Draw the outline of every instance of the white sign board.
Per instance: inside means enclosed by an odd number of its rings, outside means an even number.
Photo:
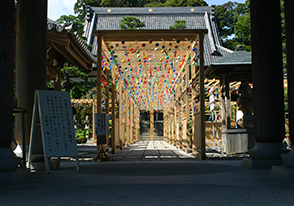
[[[95,135],[97,136],[104,135],[108,135],[108,129],[109,131],[108,122],[108,115],[105,113],[95,113],[94,116]]]
[[[33,119],[31,128],[30,151],[30,156],[32,152],[31,148],[40,146],[42,145],[37,145],[39,141],[35,139],[41,136],[35,133],[35,127],[40,125],[41,129],[41,135],[43,145],[43,149],[45,160],[47,173],[50,169],[48,161],[50,157],[76,157],[77,161],[77,169],[79,172],[78,154],[76,142],[74,126],[72,110],[69,92],[68,92],[40,90],[35,92],[35,97],[33,113]],[[30,157],[29,159],[29,165],[30,163]]]

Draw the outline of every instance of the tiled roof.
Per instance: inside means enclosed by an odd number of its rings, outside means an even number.
[[[212,66],[223,65],[236,65],[249,64],[253,63],[251,61],[251,52],[243,51],[235,51],[218,60],[211,64]]]
[[[229,76],[231,82],[232,81],[245,81],[252,82],[252,70],[251,63],[252,65],[251,58],[251,53],[237,48],[235,51],[212,63],[209,67],[205,72],[206,77],[209,78],[220,78],[223,76]]]
[[[140,19],[141,22],[145,22],[145,27],[141,29],[145,29],[155,30],[160,29],[169,29],[170,26],[174,25],[176,20],[185,20],[187,24],[187,29],[206,29],[204,22],[202,21],[202,17],[201,15],[197,15],[191,16],[187,14],[183,14],[175,16],[171,15],[167,15],[159,14],[157,15],[132,15]],[[99,15],[98,18],[97,24],[97,28],[105,28],[102,30],[117,30],[121,29],[118,26],[121,20],[124,16],[120,15]]]
[[[218,36],[214,13],[214,7],[204,6],[206,7],[164,7],[146,8],[142,7],[138,8],[113,8],[93,7],[90,9],[91,13],[90,17],[85,22],[84,35],[87,39],[87,44],[93,44],[92,53],[96,55],[97,53],[97,42],[93,35],[93,30],[119,30],[119,25],[120,21],[123,17],[132,15],[140,19],[146,25],[143,29],[155,30],[164,29],[169,29],[169,26],[175,24],[175,20],[186,20],[187,25],[187,29],[207,29],[208,33],[204,39],[204,64],[207,68],[212,63],[232,52],[232,51],[221,46],[219,36]]]
[[[47,38],[47,43],[58,51],[70,63],[76,66],[80,66],[86,69],[91,70],[92,68],[92,64],[97,62],[97,58],[90,52],[83,41],[76,32],[76,25],[74,24],[68,26],[61,24],[59,24],[54,21],[50,19],[47,19],[47,31],[48,29]]]

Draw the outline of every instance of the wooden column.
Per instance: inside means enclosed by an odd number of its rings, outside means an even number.
[[[166,110],[161,111],[163,112],[163,131],[164,141],[167,141],[168,137],[167,136],[167,129],[168,119],[166,114]]]
[[[284,148],[281,142],[285,136],[284,105],[284,98],[282,58],[281,26],[280,5],[280,0],[269,0],[265,5],[263,1],[256,0],[250,0],[251,29],[252,51],[252,75],[254,91],[253,95],[254,115],[254,137],[257,143],[255,148],[249,152],[253,160],[274,159],[280,159],[281,155],[284,151]],[[263,33],[266,31],[266,35]]]
[[[97,136],[95,134],[95,128],[94,124],[95,120],[94,118],[94,114],[97,113],[97,99],[93,99],[92,102],[93,102],[92,106],[93,104],[92,113],[92,131],[93,143],[95,143],[96,145],[97,141]]]
[[[137,125],[139,124],[138,119],[139,118],[138,111],[138,107],[137,109],[136,105],[134,105],[134,113],[135,117],[134,122],[134,141],[137,142],[138,140],[138,127]]]
[[[168,108],[165,108],[164,112],[163,110],[164,124],[163,122],[164,126],[163,124],[164,132],[164,141],[168,142],[169,137],[168,136],[169,121],[168,112]]]
[[[231,100],[230,83],[229,78],[227,75],[225,78],[225,103],[226,119],[226,128],[229,129],[231,128]]]
[[[294,2],[290,0],[284,0],[285,15],[286,29],[286,35],[287,57],[287,68],[288,90],[288,100],[289,122],[289,130],[290,138],[292,142],[293,145],[294,142],[294,107],[293,109],[294,103],[294,58],[294,27],[292,22],[293,20],[294,14],[292,10],[293,10]],[[289,153],[285,155],[281,155],[283,162],[287,167],[294,168],[294,150],[292,145],[292,151]]]
[[[0,86],[0,132],[0,148],[9,148],[12,140],[12,132],[13,118],[12,114],[13,108],[13,56],[14,34],[14,0],[3,0],[0,10],[0,24],[1,28],[0,33]]]
[[[124,120],[123,124],[122,133],[123,136],[122,141],[123,147],[125,147],[126,140],[126,136],[125,136],[127,128],[127,104],[126,95],[126,91],[124,87],[123,83],[122,81],[122,86],[121,84],[123,91],[124,89],[124,92],[122,96],[123,102],[123,110]]]
[[[97,38],[97,47],[98,45],[97,52],[97,113],[101,113],[102,111],[101,105],[102,93],[101,89],[102,79],[102,70],[101,66],[102,62],[102,39],[101,35],[98,35]],[[100,144],[99,146],[97,137],[96,135],[97,149],[97,153],[100,149]]]
[[[109,115],[111,115],[109,111],[110,102],[111,98],[109,96],[109,85],[110,81],[109,74],[109,69],[107,68],[106,67],[105,72],[107,79],[104,80],[108,82],[108,84],[103,86],[106,88],[105,89],[106,101],[105,108],[105,112],[108,116],[108,124],[109,122]],[[107,135],[106,140],[106,146],[108,147],[110,144],[109,139],[109,135]]]
[[[132,127],[134,116],[133,111],[134,113],[133,106],[133,99],[131,98],[129,102],[130,102],[129,113],[130,113],[129,126],[129,137],[130,135],[129,139],[129,143],[132,144],[133,142],[133,125]]]
[[[150,141],[154,141],[154,111],[152,108],[150,111]]]
[[[127,135],[126,140],[128,147],[130,143],[130,115],[131,117],[130,109],[130,105],[131,105],[129,97],[126,95],[127,96],[127,100],[126,105],[127,103],[126,110],[126,127]]]
[[[293,27],[294,12],[292,11],[294,6],[294,1],[292,0],[284,0],[285,15],[286,31],[287,60],[287,71],[288,91],[288,101],[289,121],[289,130],[290,138],[292,142],[293,145],[294,143],[294,25]]]
[[[168,122],[169,125],[168,130],[168,143],[172,144],[172,123],[173,125],[172,120],[172,113],[171,106],[169,106],[168,117],[169,121]]]
[[[195,126],[194,128],[195,122],[195,117],[194,106],[194,102],[196,102],[195,98],[196,94],[196,92],[194,88],[193,89],[193,84],[195,72],[196,69],[193,69],[192,67],[191,71],[192,69],[191,75],[192,73],[192,83],[191,100],[191,108],[192,124],[192,135],[191,133],[192,139],[192,149],[194,154],[195,142]],[[196,68],[196,66],[194,67]]]
[[[101,35],[98,35],[97,38],[97,42],[98,46],[97,51],[97,113],[101,113],[101,99],[102,95],[101,91],[102,77],[102,70],[101,66],[102,62],[102,56],[101,58],[102,52],[102,39]]]
[[[25,116],[25,143],[29,144],[30,131],[34,98],[35,90],[46,90],[46,70],[47,62],[46,58],[47,42],[47,0],[32,0],[30,1],[17,1],[17,15],[16,50],[16,96],[18,99],[18,106],[26,109],[29,111]],[[22,144],[22,124],[21,115],[16,115],[16,141],[20,144]]]
[[[224,93],[225,95],[224,89],[225,91],[225,82],[224,77],[221,81],[221,84],[222,88],[220,94],[221,112],[221,116],[222,130],[226,129],[226,121],[225,116],[226,112],[225,101],[225,97]]]
[[[181,118],[182,110],[180,102],[181,102],[181,98],[179,97],[177,97],[177,103],[176,101],[177,109],[177,122],[178,126],[177,124],[176,140],[176,145],[180,147],[181,145],[181,135],[180,137],[181,129],[181,123],[182,119]],[[179,88],[177,93],[180,94],[180,91]]]
[[[257,0],[252,0],[250,3],[251,12],[252,56],[252,74],[254,89],[254,115],[255,119],[254,124],[254,136],[257,142],[282,142],[284,135],[284,106],[283,83],[282,54],[281,29],[280,10],[280,0],[269,0],[266,5],[262,2]],[[264,31],[267,31],[267,35],[264,35]]]
[[[118,116],[119,120],[119,140],[123,140],[121,139],[124,138],[124,132],[122,131],[123,125],[122,125],[123,123],[123,119],[122,121],[123,115],[123,111],[122,107],[123,101],[122,91],[121,80],[119,76],[118,81],[118,86],[119,94],[118,98],[119,118]],[[120,148],[122,148],[122,141],[120,141]]]
[[[117,139],[115,132],[117,127],[118,129],[119,125],[117,125],[115,114],[116,108],[116,96],[115,79],[115,70],[116,69],[112,68],[112,73],[111,90],[111,109],[112,107],[111,114],[112,126],[111,143],[112,151],[113,155],[115,152],[115,148],[117,143],[116,141],[116,137]]]
[[[185,86],[186,96],[185,95],[186,101],[186,108],[185,106],[186,114],[186,137],[187,141],[186,146],[186,152],[189,153],[190,153],[190,141],[191,143],[190,136],[189,126],[190,120],[190,111],[189,90],[189,66],[190,65],[186,66],[185,82]]]
[[[201,116],[200,120],[201,128],[201,152],[199,157],[201,160],[205,160],[206,159],[205,148],[205,108],[204,89],[204,49],[203,44],[204,34],[202,33],[200,33],[199,38],[199,42],[200,52],[199,56],[200,64],[200,110]]]
[[[14,29],[14,0],[5,0],[1,2],[0,13],[0,54],[0,126],[0,167],[0,171],[6,174],[0,174],[0,182],[13,182],[15,176],[13,173],[18,167],[19,158],[15,157],[10,148],[10,145],[12,140],[13,110],[13,71]]]
[[[173,132],[173,143],[174,147],[176,145],[177,133],[177,108],[176,104],[177,104],[175,100],[175,97],[173,97],[173,103],[174,113],[174,117]]]

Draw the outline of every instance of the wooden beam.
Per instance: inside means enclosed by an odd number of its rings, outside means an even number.
[[[120,40],[129,41],[136,41],[134,40],[143,41],[149,41],[150,39],[154,41],[162,41],[162,39],[166,40],[167,41],[174,41],[175,38],[182,41],[186,41],[186,39],[195,39],[195,35],[202,33],[204,34],[208,33],[207,29],[193,29],[189,30],[185,29],[186,30],[106,30],[100,31],[102,30],[97,30],[93,31],[94,36],[95,35],[101,35],[105,37],[105,40],[110,41],[122,41]]]

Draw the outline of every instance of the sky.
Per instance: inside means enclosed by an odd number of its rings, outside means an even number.
[[[49,18],[55,21],[57,19],[62,15],[70,15],[70,14],[74,15],[74,13],[73,8],[76,1],[77,0],[48,0],[48,18]],[[230,0],[205,0],[208,4],[209,5],[221,5],[229,1],[230,1]],[[245,0],[235,0],[236,3],[245,3]],[[231,1],[235,1],[233,0],[231,0]]]

